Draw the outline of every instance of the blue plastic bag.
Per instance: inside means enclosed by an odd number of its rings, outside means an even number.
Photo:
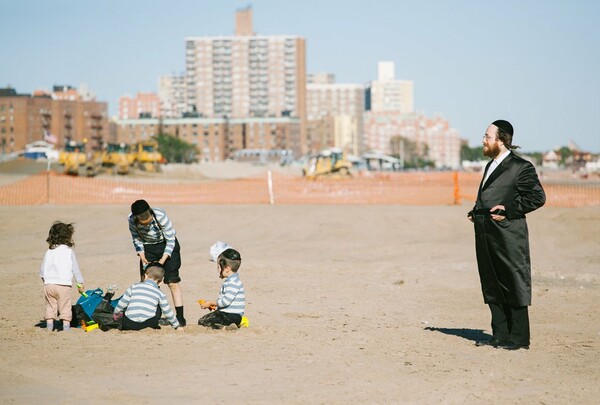
[[[80,305],[86,314],[91,319],[94,312],[96,308],[100,303],[103,299],[104,295],[103,289],[98,288],[94,290],[88,290],[84,293],[88,296],[86,297],[82,295],[78,300],[76,304]],[[120,298],[111,300],[110,303],[114,309],[117,305]]]

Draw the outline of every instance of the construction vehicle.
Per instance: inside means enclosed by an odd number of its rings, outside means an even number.
[[[335,148],[326,149],[308,159],[307,165],[303,169],[303,175],[308,179],[314,180],[324,178],[338,179],[351,178],[352,176],[351,172],[352,164],[346,159],[345,154],[342,150]]]
[[[134,147],[135,151],[135,162],[140,169],[150,172],[156,172],[160,171],[160,164],[163,158],[158,149],[158,143],[151,140],[138,142]]]
[[[59,157],[59,164],[64,166],[64,173],[71,175],[79,175],[79,170],[80,166],[85,166],[87,161],[86,156],[84,143],[77,143],[74,141],[70,141],[65,145],[64,149],[60,152]]]
[[[124,175],[129,173],[130,161],[129,155],[130,149],[129,145],[122,143],[108,143],[101,154],[101,166],[112,169],[114,173]]]

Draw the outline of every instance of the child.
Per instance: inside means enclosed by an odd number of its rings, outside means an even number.
[[[155,329],[160,329],[159,322],[162,311],[174,329],[184,330],[178,321],[173,312],[168,302],[165,294],[160,290],[158,286],[163,278],[165,273],[163,266],[158,262],[150,262],[146,268],[145,279],[143,282],[137,283],[129,287],[119,301],[114,311],[114,319],[123,316],[122,323],[122,330],[141,330],[149,327]]]
[[[140,271],[141,281],[144,281],[144,269],[149,262],[158,261],[164,267],[165,273],[164,282],[170,289],[178,321],[183,326],[187,325],[184,317],[183,294],[180,284],[181,280],[179,272],[181,261],[180,246],[172,223],[164,210],[160,208],[151,208],[145,200],[137,200],[131,206],[131,213],[128,217],[129,228],[136,253],[140,259]]]
[[[49,246],[41,266],[40,275],[44,285],[46,304],[45,318],[47,331],[54,331],[54,320],[58,315],[62,323],[63,331],[69,331],[72,316],[71,290],[73,277],[77,279],[79,292],[85,291],[83,284],[84,282],[73,248],[74,244],[72,238],[74,231],[73,225],[56,221],[50,229],[46,241]]]
[[[228,329],[237,329],[240,325],[245,308],[245,289],[237,273],[241,263],[241,257],[239,252],[234,249],[230,248],[224,251],[218,256],[217,263],[217,267],[221,279],[226,278],[221,288],[220,293],[216,301],[206,301],[201,304],[202,308],[207,309],[216,308],[216,310],[206,315],[199,319],[198,324],[215,329],[227,328]]]

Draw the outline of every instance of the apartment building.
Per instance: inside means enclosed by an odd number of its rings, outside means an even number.
[[[452,128],[447,120],[441,117],[430,118],[418,113],[402,114],[394,112],[378,112],[366,111],[365,116],[365,126],[366,142],[371,149],[390,155],[402,155],[400,139],[404,139],[415,143],[418,154],[434,162],[437,168],[449,168],[456,169],[460,167],[460,148],[461,142],[458,131]]]
[[[394,62],[384,61],[378,63],[378,79],[370,82],[367,88],[366,103],[366,110],[376,112],[396,112],[406,114],[414,112],[414,86],[412,81],[408,80],[397,80],[395,77],[395,66]]]
[[[213,118],[268,118],[287,117],[300,121],[300,139],[295,145],[295,154],[306,153],[306,101],[305,40],[299,36],[285,35],[255,35],[252,28],[252,11],[250,7],[236,12],[236,27],[234,36],[194,37],[186,37],[186,99],[190,116]]]
[[[365,91],[364,85],[335,83],[335,75],[328,73],[309,74],[306,93],[307,107],[307,145],[310,152],[317,152],[322,149],[328,147],[340,148],[356,156],[364,150],[363,121],[363,116],[365,101],[364,97]]]
[[[99,148],[103,141],[111,141],[108,129],[108,122],[107,103],[82,100],[72,88],[65,92],[61,90],[59,95],[53,92],[37,91],[32,95],[28,94],[19,94],[14,88],[0,89],[0,146],[3,153],[10,153],[23,150],[28,143],[44,139],[44,134],[52,134],[56,139],[59,147],[71,140],[88,143],[90,150]]]
[[[118,115],[119,119],[134,119],[142,117],[154,117],[156,118],[161,117],[161,104],[158,96],[156,93],[148,92],[138,92],[135,97],[128,95],[121,96],[119,99]]]
[[[186,97],[185,80],[185,75],[181,74],[182,75],[168,75],[159,77],[158,82],[158,95],[160,106],[161,116],[165,118],[179,118],[188,112]]]
[[[118,142],[123,142],[131,144],[147,139],[160,133],[165,133],[176,137],[188,143],[196,145],[202,161],[221,161],[230,158],[240,151],[247,150],[295,150],[299,148],[301,122],[298,118],[288,117],[215,118],[198,117],[170,119],[131,119],[115,121],[115,129]]]

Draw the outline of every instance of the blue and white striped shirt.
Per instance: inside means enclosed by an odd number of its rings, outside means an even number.
[[[135,284],[129,287],[119,301],[113,313],[118,314],[124,312],[126,317],[135,322],[143,322],[155,316],[159,305],[163,314],[169,321],[173,328],[177,329],[180,325],[171,308],[164,293],[159,289],[157,284],[152,280],[146,280],[143,282]]]
[[[244,315],[245,307],[245,289],[237,273],[233,273],[227,277],[221,288],[217,303],[218,310],[229,313]]]
[[[164,254],[171,256],[175,246],[175,241],[176,233],[170,220],[163,209],[159,208],[152,208],[156,217],[147,225],[136,224],[133,214],[128,215],[129,228],[136,252],[144,252],[143,244],[157,244],[166,240],[166,244]]]

